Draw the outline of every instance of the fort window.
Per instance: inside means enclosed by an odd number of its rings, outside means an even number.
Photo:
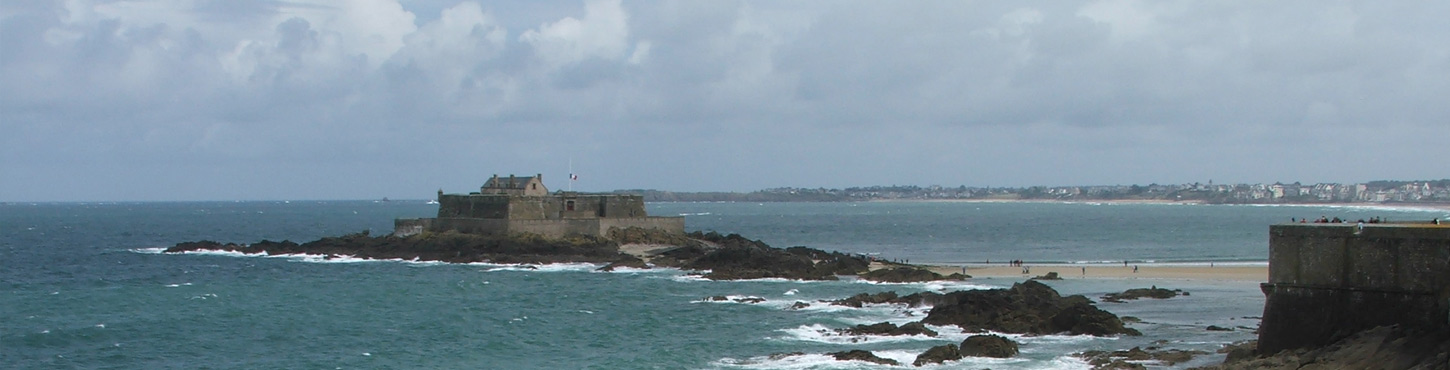
[[[571,200],[565,202],[565,207],[566,211],[574,211],[575,209],[575,201]]]

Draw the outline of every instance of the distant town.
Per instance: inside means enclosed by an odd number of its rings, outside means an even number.
[[[1450,203],[1450,179],[1424,181],[1375,181],[1349,184],[1331,183],[1216,184],[1211,181],[1204,183],[1129,185],[1009,187],[927,186],[894,185],[886,186],[853,187],[841,189],[782,187],[749,192],[678,192],[640,189],[616,190],[617,193],[642,194],[647,202],[677,201],[812,202],[891,200],[1045,200],[1068,201],[1161,201],[1218,204],[1414,203]]]

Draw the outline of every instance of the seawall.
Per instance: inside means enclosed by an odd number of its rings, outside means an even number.
[[[1436,329],[1450,327],[1450,225],[1407,224],[1367,224],[1361,227],[1355,224],[1283,224],[1270,226],[1269,282],[1261,285],[1266,299],[1258,346],[1260,353],[1270,354],[1289,349],[1323,346],[1347,336],[1373,327],[1398,324],[1413,328]]]

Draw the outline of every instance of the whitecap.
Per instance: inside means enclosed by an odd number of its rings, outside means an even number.
[[[589,263],[556,263],[552,264],[533,265],[531,264],[507,265],[486,270],[487,272],[508,271],[541,272],[591,272],[603,266]]]
[[[758,356],[744,359],[724,358],[716,361],[712,364],[717,367],[752,369],[816,369],[831,365],[839,362],[832,356],[821,354],[802,354],[798,355],[784,355]]]
[[[135,253],[150,254],[163,254],[166,249],[169,249],[165,247],[153,247],[151,248],[136,248],[127,250]]]
[[[910,286],[921,287],[925,290],[935,291],[962,290],[980,290],[1001,289],[1002,287],[963,281],[939,280],[940,281],[920,282],[899,283],[891,282],[877,282],[864,279],[854,279],[853,283],[888,286]]]
[[[798,289],[791,289],[783,293],[785,295],[795,295],[799,292]]]
[[[773,302],[762,297],[741,295],[725,295],[726,300],[713,300],[708,298],[704,299],[691,301],[690,303],[728,303],[751,304],[763,304],[767,302]],[[747,302],[751,300],[764,300],[764,301],[753,303]]]

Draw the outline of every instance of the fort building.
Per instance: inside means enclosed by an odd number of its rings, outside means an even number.
[[[1261,285],[1266,298],[1258,345],[1259,353],[1270,354],[1289,349],[1320,347],[1358,332],[1378,326],[1401,325],[1406,327],[1433,330],[1450,327],[1450,226],[1437,222],[1360,224],[1320,223],[1271,225],[1269,232],[1269,282]]]
[[[527,177],[494,175],[486,181],[479,191],[466,194],[444,194],[440,189],[437,195],[439,209],[436,218],[396,219],[394,236],[408,236],[426,232],[456,231],[465,233],[494,234],[532,233],[554,238],[575,234],[599,236],[607,235],[610,229],[635,227],[682,233],[684,228],[684,217],[648,217],[642,195],[582,193],[569,191],[550,192],[543,183],[542,174]]]

